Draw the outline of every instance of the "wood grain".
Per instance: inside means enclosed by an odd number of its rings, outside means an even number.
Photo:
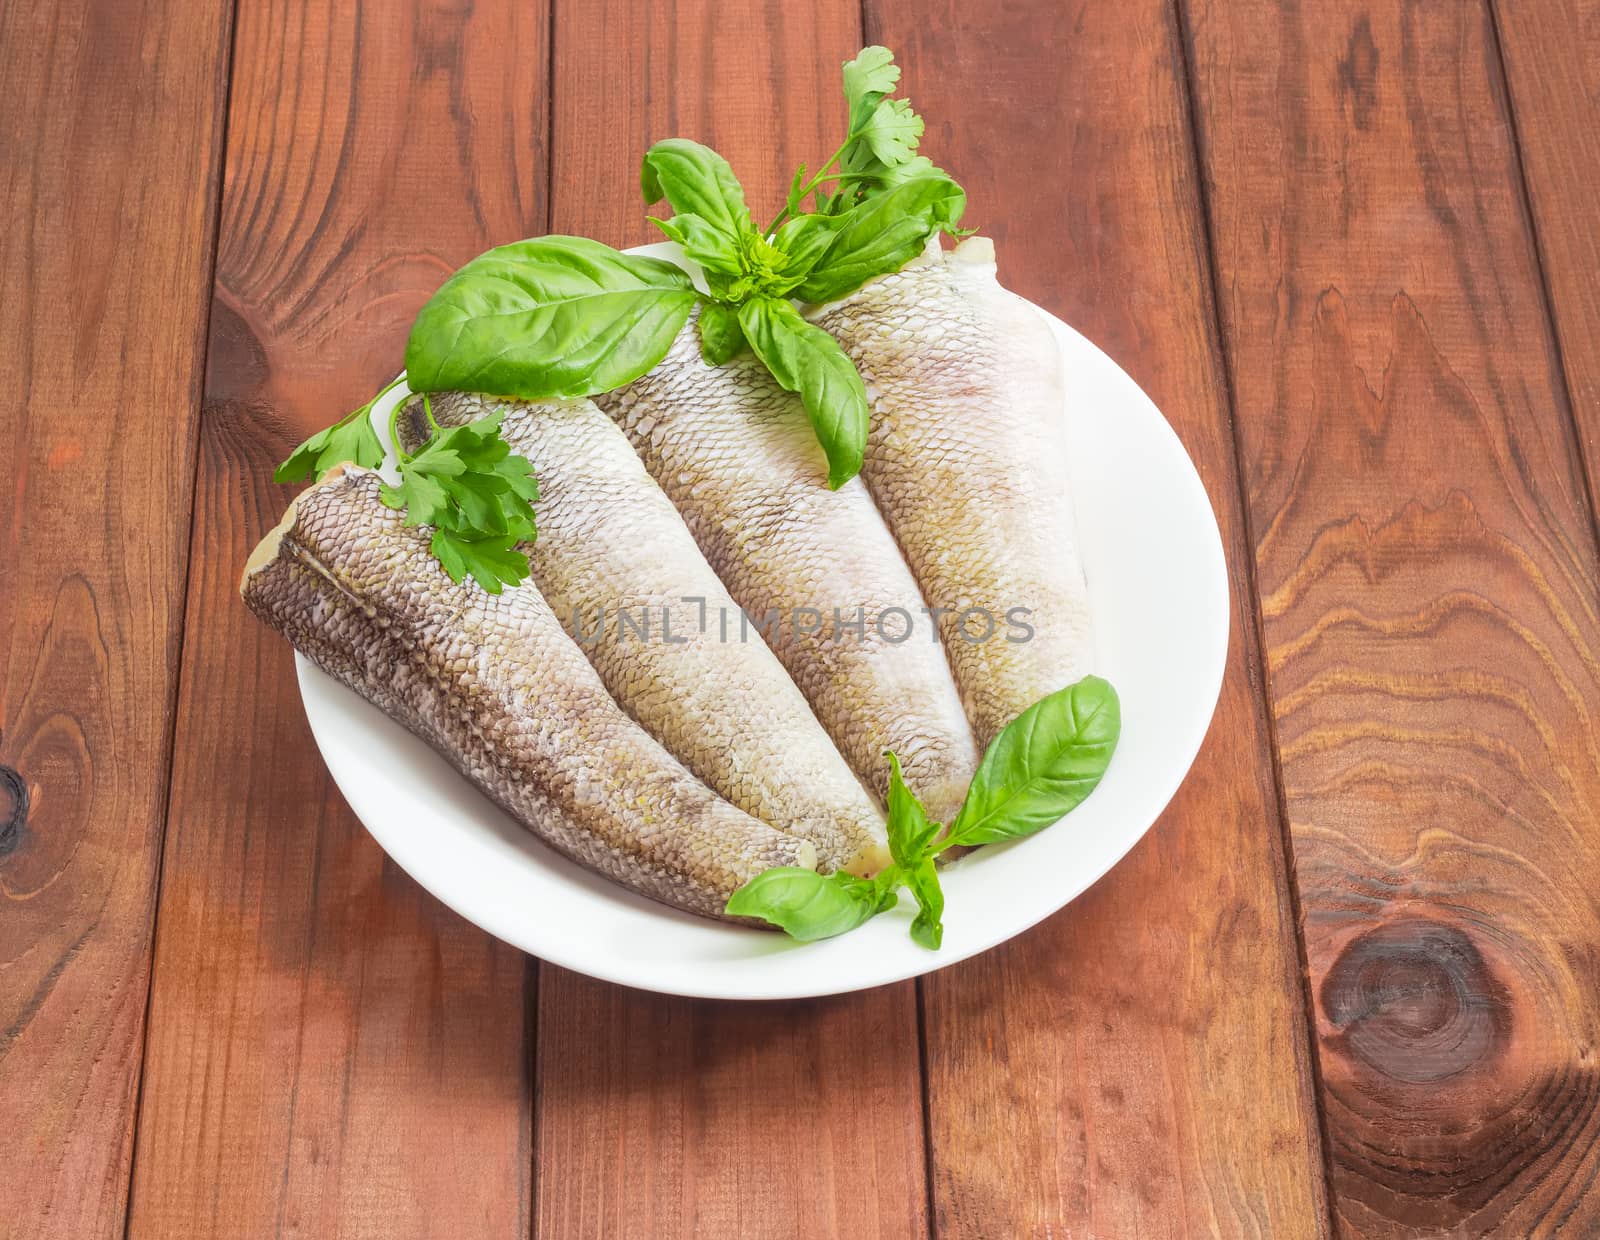
[[[1594,277],[1600,269],[1600,77],[1600,0],[1548,0],[1539,4],[1499,3],[1494,8],[1521,161],[1568,389],[1586,465],[1592,507],[1600,477],[1600,284]]]
[[[924,980],[937,1231],[941,1237],[1210,1234],[1311,1237],[1324,1227],[1321,1160],[1297,962],[1262,701],[1247,563],[1225,394],[1215,339],[1177,32],[1165,3],[982,6],[878,0],[869,7],[869,37],[895,48],[905,66],[905,87],[928,121],[927,149],[969,189],[969,224],[994,237],[1004,283],[1064,316],[1108,351],[1152,394],[1192,453],[1217,511],[1233,571],[1231,658],[1211,737],[1178,797],[1142,845],[1086,896],[1017,942]]]
[[[0,381],[6,394],[0,413],[0,823],[0,1122],[6,1153],[0,1184],[0,1231],[11,1237],[121,1235],[149,973],[150,934],[170,751],[212,238],[215,221],[230,6],[217,0],[153,0],[145,4],[66,0],[54,5],[0,4]]]
[[[556,1240],[571,1236],[920,1236],[927,1231],[915,990],[909,984],[836,1000],[775,1005],[727,1005],[647,996],[546,967],[540,977],[537,1077],[538,1235]],[[633,3],[627,0],[558,0],[556,8],[551,223],[553,231],[585,233],[622,246],[656,239],[637,191],[638,159],[652,140],[690,136],[722,150],[742,178],[756,214],[774,214],[796,163],[824,159],[843,137],[837,70],[860,46],[856,9],[842,0],[816,4]]]
[[[531,1222],[531,1135],[526,960],[442,908],[385,859],[340,800],[308,735],[286,646],[247,615],[235,593],[244,557],[290,498],[269,476],[293,443],[366,397],[398,368],[411,317],[448,271],[490,245],[544,230],[547,13],[525,0],[405,7],[244,0],[240,5],[192,555],[194,563],[130,1227],[132,1236],[313,1235],[524,1237]]]
[[[1593,875],[1600,872],[1600,638],[1594,540],[1528,231],[1490,21],[1482,4],[1186,2],[1217,270],[1263,605],[1273,711],[1303,907],[1337,1217],[1346,1233],[1593,1234],[1600,1229],[1600,907]]]

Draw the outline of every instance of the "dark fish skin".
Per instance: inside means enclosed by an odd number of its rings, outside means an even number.
[[[401,515],[380,502],[378,475],[349,466],[302,494],[250,559],[240,589],[250,609],[312,660],[432,745],[474,784],[543,841],[578,862],[653,899],[695,913],[719,917],[732,890],[770,866],[816,867],[815,846],[757,821],[711,792],[617,706],[569,633],[531,583],[492,597],[470,580],[453,584],[429,551],[429,531],[403,526]]]
[[[978,741],[984,746],[1021,711],[1093,670],[1094,653],[1087,593],[1077,548],[1065,432],[1064,380],[1059,348],[1049,327],[1031,307],[998,284],[992,242],[973,236],[948,253],[934,243],[923,257],[808,315],[838,340],[859,370],[872,403],[870,435],[862,475],[927,597],[950,610],[940,620],[947,652]],[[1030,640],[1006,640],[1022,632],[1004,623],[1008,611],[1026,607]],[[1000,636],[975,641],[990,629],[985,613],[999,623]]]
[[[539,402],[457,392],[432,395],[429,407],[440,426],[456,426],[499,413],[501,438],[531,462],[538,481],[537,539],[519,548],[529,556],[533,581],[569,632],[582,632],[582,649],[619,705],[710,787],[751,816],[816,844],[820,870],[873,874],[890,862],[882,814],[823,729],[788,673],[760,638],[719,640],[719,616],[736,607],[666,495],[645,469],[623,433],[590,401]],[[413,398],[397,421],[401,441],[411,451],[428,430],[421,399]],[[640,630],[622,628],[620,614],[644,617]]]
[[[934,641],[922,594],[874,503],[858,479],[829,491],[826,462],[798,397],[784,391],[749,353],[713,369],[700,358],[696,323],[692,320],[656,369],[626,387],[594,399],[627,435],[738,605],[757,620],[773,612],[782,618],[772,646],[853,769],[882,798],[887,793],[888,767],[882,751],[893,748],[903,763],[906,778],[936,820],[948,821],[959,807],[978,760],[973,738],[943,652]],[[818,631],[807,633],[791,622],[796,608],[816,608],[823,617]],[[835,609],[847,624],[862,613],[867,623],[862,634],[834,630]],[[916,626],[910,639],[897,642],[909,621]]]

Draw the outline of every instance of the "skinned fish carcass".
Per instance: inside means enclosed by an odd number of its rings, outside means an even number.
[[[377,474],[347,466],[301,495],[250,558],[240,588],[245,601],[258,616],[324,669],[435,747],[474,784],[540,838],[571,858],[645,895],[694,913],[720,916],[731,892],[772,865],[816,867],[814,844],[762,823],[717,796],[620,709],[561,622],[531,583],[492,597],[471,581],[453,583],[430,553],[428,530],[403,526],[403,515],[382,504]]]
[[[770,643],[853,769],[883,798],[889,775],[882,751],[893,748],[932,819],[948,822],[959,808],[977,761],[972,735],[917,585],[872,500],[858,480],[830,492],[825,459],[798,397],[783,390],[750,353],[713,369],[700,357],[696,324],[691,320],[657,368],[625,388],[594,398],[622,429],[672,502],[738,606],[768,633]]]
[[[667,497],[644,467],[623,433],[591,401],[533,402],[465,393],[434,394],[430,410],[441,427],[460,425],[499,413],[502,439],[531,462],[539,485],[537,539],[519,548],[529,556],[533,580],[560,621],[567,624],[617,703],[704,782],[744,812],[816,845],[819,870],[872,874],[889,862],[882,815],[816,719],[798,688],[758,635],[722,634],[718,617],[737,608]],[[413,450],[429,431],[420,398],[413,398],[398,421],[402,443]]]
[[[978,741],[984,746],[1022,710],[1092,671],[1093,648],[1086,588],[1077,548],[1064,427],[1064,390],[1059,348],[1046,322],[1026,303],[999,285],[991,241],[973,236],[947,254],[935,240],[921,258],[829,305],[812,308],[808,317],[836,337],[859,369],[872,405],[871,431],[862,476],[894,533],[927,599],[938,608],[947,653]]]

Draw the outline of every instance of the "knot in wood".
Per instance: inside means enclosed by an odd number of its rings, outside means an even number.
[[[28,811],[29,799],[27,784],[15,770],[0,764],[0,858],[13,852],[20,842]]]
[[[1462,929],[1425,918],[1411,918],[1374,928],[1349,942],[1330,970],[1322,987],[1322,1005],[1346,1052],[1372,1070],[1398,1082],[1414,1085],[1434,1084],[1465,1073],[1486,1070],[1504,1051],[1511,1034],[1511,1005],[1505,988],[1493,977],[1479,949]]]

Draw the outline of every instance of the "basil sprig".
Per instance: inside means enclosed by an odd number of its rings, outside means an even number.
[[[1095,789],[1108,766],[1120,733],[1120,702],[1109,681],[1091,675],[1043,699],[1020,714],[988,745],[962,806],[949,830],[929,819],[919,799],[904,782],[898,757],[886,750],[890,768],[887,827],[892,863],[872,879],[780,867],[755,876],[735,892],[725,908],[729,914],[765,920],[803,942],[844,934],[897,903],[899,887],[909,887],[919,907],[910,934],[922,946],[936,951],[942,942],[944,901],[934,858],[947,849],[1024,838],[1060,820]]]
[[[859,473],[865,454],[869,414],[864,387],[852,363],[830,336],[811,326],[787,304],[787,298],[816,303],[843,297],[874,277],[896,271],[918,255],[933,234],[955,230],[966,203],[963,189],[916,151],[925,125],[905,100],[889,98],[901,75],[889,50],[871,46],[843,67],[849,118],[846,140],[813,175],[797,169],[784,208],[766,229],[757,229],[740,183],[726,160],[705,145],[677,137],[654,144],[644,157],[640,180],[647,205],[666,199],[675,214],[652,221],[703,269],[709,301],[699,317],[702,356],[709,365],[721,365],[750,346],[784,388],[798,393],[829,464],[828,485],[837,488]],[[806,213],[803,201],[814,194],[818,210]]]
[[[700,315],[701,355],[709,365],[721,365],[749,347],[785,389],[798,393],[828,462],[828,484],[835,489],[859,473],[866,447],[869,413],[864,386],[848,356],[828,333],[806,322],[785,299],[806,280],[838,231],[836,222],[819,217],[801,217],[768,237],[757,230],[739,182],[726,160],[710,148],[685,139],[669,139],[653,145],[642,160],[641,185],[648,205],[666,198],[675,215],[652,221],[703,269],[709,300]]]

